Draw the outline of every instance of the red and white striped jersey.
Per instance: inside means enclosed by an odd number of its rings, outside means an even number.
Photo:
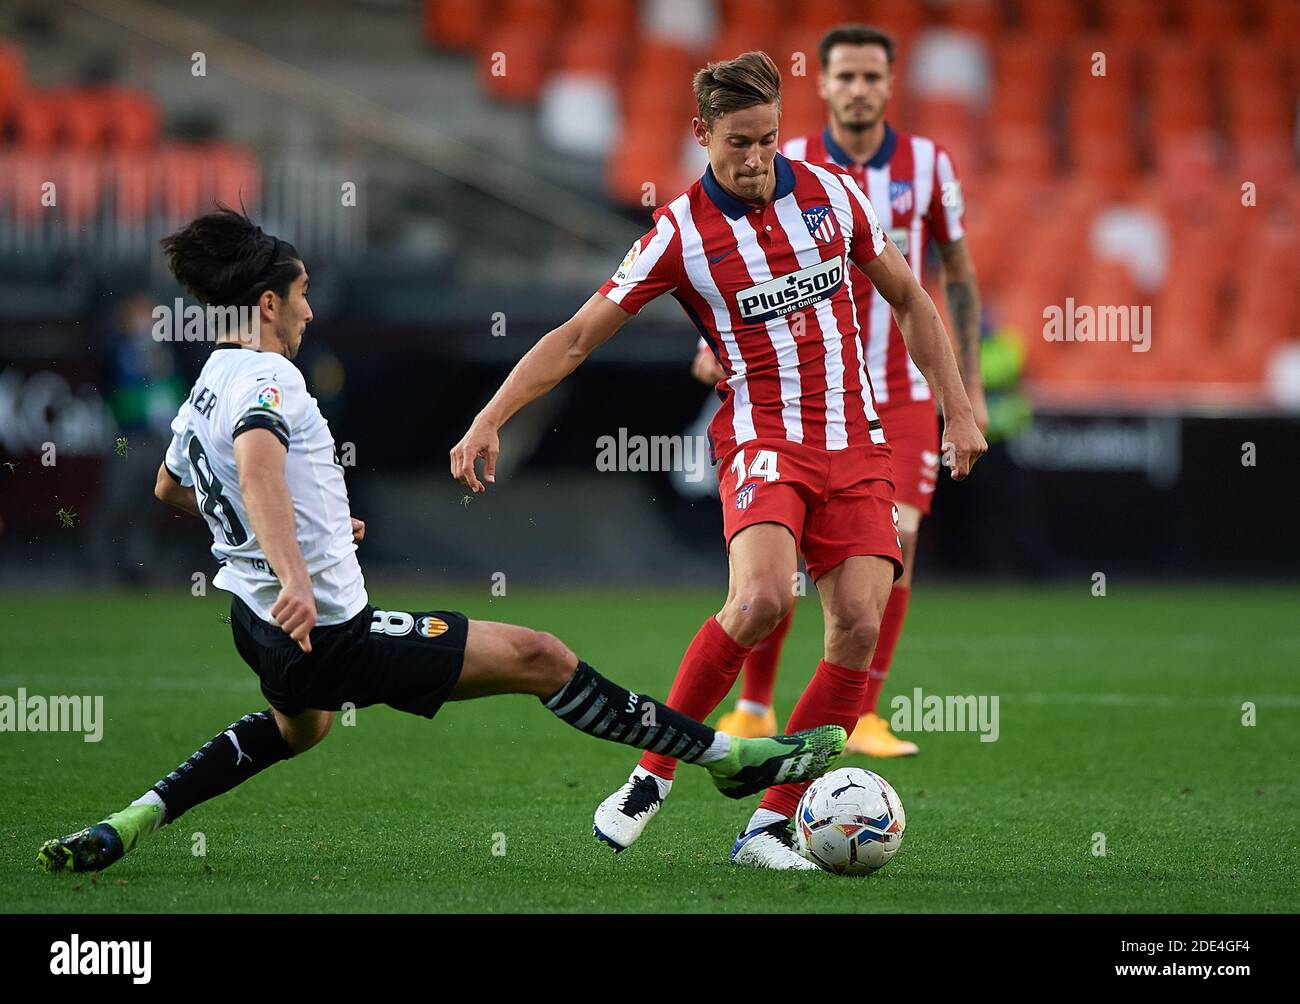
[[[886,232],[906,258],[920,283],[926,247],[932,235],[939,243],[949,243],[963,238],[963,205],[959,181],[948,152],[927,137],[896,133],[886,122],[884,141],[874,156],[864,163],[857,163],[834,141],[829,128],[819,134],[791,139],[783,145],[783,153],[791,159],[836,165],[849,173],[868,196]],[[866,348],[867,369],[879,408],[908,401],[930,400],[932,396],[928,383],[908,355],[902,335],[889,306],[863,275],[853,274],[855,297]]]
[[[771,203],[760,205],[737,200],[722,188],[709,168],[687,191],[655,212],[655,227],[634,245],[617,271],[598,291],[634,315],[656,297],[669,292],[679,301],[724,368],[726,376],[717,386],[722,403],[709,428],[716,458],[757,437],[774,437],[829,451],[884,440],[864,368],[849,260],[864,266],[884,251],[887,238],[868,200],[849,175],[837,168],[797,162],[775,155],[776,189]]]

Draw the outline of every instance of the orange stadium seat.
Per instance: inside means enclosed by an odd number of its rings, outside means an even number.
[[[1293,50],[1300,46],[1300,5],[1293,0],[1262,0],[1264,5],[1263,22],[1263,33],[1268,39],[1290,46]]]
[[[143,225],[149,214],[154,194],[157,190],[155,179],[157,171],[151,156],[135,151],[127,151],[113,157],[110,162],[112,169],[112,196],[113,210],[118,224],[124,227],[131,227]]]
[[[1234,164],[1243,179],[1272,185],[1278,183],[1294,170],[1295,93],[1288,85],[1284,70],[1283,51],[1268,42],[1255,45],[1235,47],[1224,55],[1222,76],[1227,128]]]
[[[1103,34],[1087,33],[1071,41],[1062,51],[1063,70],[1067,83],[1071,86],[1095,83],[1105,90],[1112,91],[1111,100],[1117,103],[1133,103],[1137,86],[1137,47],[1130,43],[1118,40]],[[1097,58],[1098,54],[1104,56],[1104,62]]]
[[[547,36],[559,21],[559,10],[556,0],[501,0],[500,14],[494,23],[494,27],[530,31],[539,36]]]
[[[634,99],[644,96],[657,102],[676,106],[689,101],[692,74],[698,67],[699,60],[682,44],[663,38],[648,38],[639,41],[630,49],[627,69],[620,82],[628,97]]]
[[[1022,34],[1016,34],[1003,39],[994,51],[994,105],[999,108],[1005,99],[1018,108],[1027,108],[1037,112],[1047,108],[1055,84],[1056,70],[1056,46],[1040,45],[1037,40]]]
[[[1158,0],[1098,0],[1103,30],[1118,41],[1134,43],[1149,43],[1168,29],[1167,7]]]
[[[1080,175],[1094,182],[1113,186],[1125,183],[1135,174],[1138,166],[1130,104],[1116,101],[1106,87],[1093,82],[1074,87],[1070,107],[1067,140],[1071,162]]]
[[[241,202],[250,206],[261,201],[261,170],[256,159],[247,148],[236,144],[214,143],[205,145],[202,152],[206,159],[205,179],[212,193],[208,200],[217,199],[228,205],[237,205]]]
[[[759,50],[767,52],[773,59],[784,76],[789,72],[791,47],[782,43],[782,32],[767,29],[759,23],[738,25],[727,29],[716,37],[707,54],[707,61],[711,62],[733,58],[744,51]]]
[[[948,150],[959,172],[978,172],[986,160],[975,115],[964,101],[947,98],[931,98],[914,102],[910,122],[914,122],[916,133],[933,138]]]
[[[492,25],[497,24],[496,5],[488,0],[475,0],[469,3],[462,0],[425,0],[425,38],[440,46],[453,49],[472,51],[478,48],[484,35]]]
[[[1241,264],[1236,270],[1235,303],[1227,323],[1223,356],[1233,379],[1252,381],[1261,379],[1269,356],[1283,342],[1300,338],[1300,270],[1296,267],[1293,230],[1286,222],[1268,225],[1252,236]]]
[[[585,26],[580,29],[568,32],[560,44],[557,60],[558,68],[568,73],[598,76],[613,80],[623,59],[623,48],[621,42],[606,35],[600,29]]]
[[[851,0],[796,0],[789,5],[795,8],[795,23],[800,28],[820,36],[832,27],[860,20],[861,5]]]
[[[997,48],[989,128],[992,155],[1001,170],[1022,178],[1042,178],[1051,172],[1055,161],[1049,130],[1050,99],[1056,88],[1056,63],[1055,46],[1040,45],[1027,36],[1018,34],[1008,38]]]
[[[76,151],[56,153],[48,159],[50,177],[58,185],[58,200],[59,218],[67,226],[81,228],[92,222],[101,202],[102,173],[100,169],[100,160],[92,154]]]
[[[551,63],[551,47],[548,39],[540,39],[532,29],[508,27],[493,33],[488,39],[477,61],[479,80],[488,94],[500,101],[535,102]]]
[[[1226,318],[1221,316],[1223,305],[1222,297],[1231,262],[1219,254],[1221,235],[1207,220],[1195,220],[1171,231],[1170,247],[1173,255],[1164,285],[1156,299],[1153,310],[1155,326],[1151,355],[1162,364],[1163,373],[1171,380],[1214,380],[1212,340]]]
[[[825,105],[818,93],[819,65],[817,50],[820,34],[814,30],[802,29],[783,36],[784,45],[781,51],[770,53],[777,62],[782,74],[782,98],[781,137],[782,141],[823,128],[826,117]],[[801,63],[802,75],[794,74],[795,56],[798,52],[804,54]]]
[[[19,227],[30,228],[40,224],[48,216],[49,208],[41,204],[44,182],[55,180],[50,177],[50,163],[52,155],[46,151],[19,148],[8,152],[0,166],[0,187],[9,182],[9,191],[5,194],[11,203],[14,220]]]
[[[1218,157],[1218,141],[1213,130],[1212,112],[1214,101],[1208,53],[1201,45],[1172,41],[1158,46],[1152,55],[1149,92],[1153,158],[1157,170],[1172,183],[1181,187],[1203,181],[1214,170]]]
[[[0,130],[3,129],[20,95],[26,88],[26,79],[25,64],[22,50],[17,45],[0,41]]]
[[[675,196],[680,190],[679,180],[678,145],[675,138],[680,134],[675,130],[667,134],[626,136],[617,146],[607,165],[607,183],[612,194],[620,201],[630,206],[641,206],[647,184],[653,185],[657,202],[661,203]]]
[[[1129,344],[1114,342],[1061,342],[1046,343],[1054,378],[1079,383],[1107,384],[1141,382],[1147,356],[1134,353]],[[1075,308],[1086,307],[1092,308],[1141,306],[1142,299],[1127,267],[1120,263],[1087,258],[1085,251],[1067,283],[1067,295],[1073,298]],[[1064,309],[1071,305],[1063,300],[1059,305]]]
[[[76,150],[92,150],[104,146],[112,130],[111,108],[108,103],[104,92],[91,88],[68,88],[58,90],[58,99],[62,104],[63,134],[62,138],[65,145]]]
[[[203,158],[194,145],[177,143],[164,143],[158,152],[159,178],[161,185],[162,210],[169,221],[182,221],[198,214],[203,209],[203,189],[202,176]]]
[[[816,90],[810,87],[798,87],[783,91],[780,138],[783,143],[788,139],[819,132],[826,127],[827,116],[825,104],[818,96]]]
[[[974,35],[989,43],[994,42],[1003,29],[1002,9],[997,0],[967,0],[967,2],[949,4],[943,8],[943,22],[946,27]]]
[[[1055,171],[1056,157],[1047,129],[1046,120],[1037,122],[995,117],[990,128],[994,163],[997,170],[1014,181],[1035,181],[1044,179]]]
[[[47,90],[37,91],[32,90],[21,94],[13,110],[14,135],[17,143],[30,150],[37,151],[51,150],[62,140],[64,104],[55,92]]]
[[[1024,31],[1038,40],[1039,45],[1045,42],[1065,42],[1077,36],[1084,28],[1082,5],[1076,0],[1029,0],[1019,4],[1020,21]]]
[[[1167,122],[1171,119],[1181,126],[1201,126],[1209,121],[1212,104],[1209,51],[1203,44],[1171,40],[1158,44],[1148,56],[1150,63],[1150,85],[1153,113],[1157,119]]]
[[[572,19],[573,25],[602,34],[608,40],[621,43],[627,41],[637,29],[637,5],[635,0],[580,0],[576,5],[576,15]]]
[[[1184,27],[1189,36],[1202,41],[1220,44],[1233,44],[1244,31],[1244,14],[1248,8],[1237,0],[1184,0],[1178,6],[1181,11]]]
[[[786,27],[785,17],[777,0],[721,0],[721,25],[720,36],[736,31],[749,32],[760,37],[767,38],[775,35]]]
[[[110,133],[108,139],[111,146],[121,149],[147,149],[157,142],[161,127],[161,115],[156,101],[151,94],[143,90],[119,87],[110,89],[105,96],[110,119]]]
[[[890,33],[902,44],[926,26],[928,19],[924,0],[868,0],[865,9],[859,18],[869,24],[874,25]]]

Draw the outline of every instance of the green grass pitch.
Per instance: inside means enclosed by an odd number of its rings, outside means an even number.
[[[0,604],[0,694],[103,694],[107,726],[98,745],[73,734],[0,733],[0,910],[23,912],[606,911],[1239,912],[1300,910],[1295,822],[1300,818],[1300,590],[1281,588],[1128,587],[1112,580],[1108,597],[1094,598],[1088,588],[934,587],[920,583],[885,699],[919,686],[927,693],[999,696],[1000,738],[983,744],[976,733],[914,735],[922,755],[903,761],[844,760],[878,770],[897,787],[909,814],[904,846],[888,868],[867,879],[751,872],[726,864],[731,841],[757,800],[733,802],[717,795],[702,770],[684,767],[669,802],[638,844],[617,857],[590,836],[593,808],[631,770],[635,752],[575,733],[528,697],[507,697],[447,706],[432,723],[381,708],[360,711],[351,728],[338,724],[323,745],[192,811],[100,875],[39,875],[33,861],[41,840],[79,828],[124,805],[239,715],[266,706],[221,621],[227,599],[105,594],[5,595]],[[663,697],[690,635],[721,599],[715,592],[607,592],[439,590],[426,594],[375,587],[371,599],[392,609],[446,607],[553,631],[601,671],[633,688]],[[801,603],[778,685],[778,711],[787,714],[820,655],[821,620],[814,596]],[[1255,725],[1243,725],[1243,703],[1254,702]]]

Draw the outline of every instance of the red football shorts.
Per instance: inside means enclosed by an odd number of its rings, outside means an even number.
[[[939,418],[933,401],[908,402],[877,407],[887,441],[891,447],[896,501],[916,507],[924,515],[929,515],[939,472],[940,448]]]
[[[895,565],[895,580],[903,571],[888,445],[867,444],[830,452],[779,439],[759,438],[732,450],[717,466],[727,546],[741,529],[764,522],[784,525],[794,537],[814,581],[852,556],[871,555],[885,557]]]

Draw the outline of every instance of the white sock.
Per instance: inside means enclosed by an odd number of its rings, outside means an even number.
[[[715,762],[724,758],[730,753],[732,736],[722,732],[715,732],[715,737],[709,748],[697,759],[696,763],[703,764]]]
[[[750,819],[745,832],[750,832],[778,821],[784,821],[789,818],[769,809],[759,808],[754,813]]]
[[[161,810],[156,819],[151,832],[155,831],[166,822],[167,812],[165,803],[155,790],[151,789],[129,804],[134,805],[157,805]]]
[[[673,784],[673,780],[660,777],[642,767],[638,764],[629,777],[629,781],[634,781],[641,777],[646,776],[654,778],[658,787],[661,798],[666,798]]]
[[[767,706],[757,702],[742,699],[737,701],[736,706],[738,710],[742,710],[759,717],[764,717],[771,709]]]

